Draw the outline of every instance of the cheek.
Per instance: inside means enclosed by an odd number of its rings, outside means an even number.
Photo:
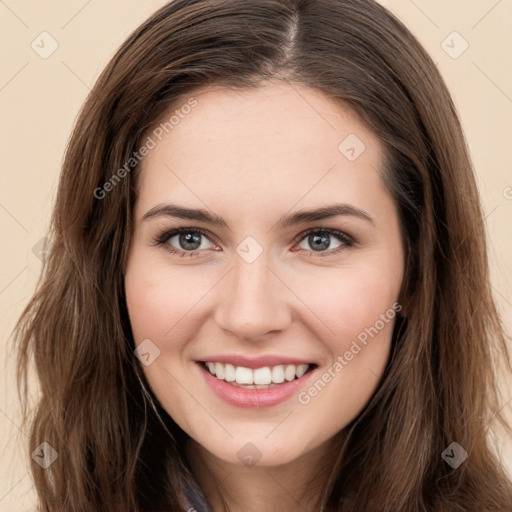
[[[146,338],[162,340],[172,334],[173,339],[181,339],[176,334],[187,322],[186,314],[200,298],[199,291],[183,275],[179,268],[173,273],[169,268],[153,262],[148,258],[143,258],[143,252],[135,251],[129,262],[125,276],[125,289],[127,305],[133,334],[136,344]]]
[[[136,271],[134,272],[127,272],[125,280],[125,286],[127,306],[134,339],[136,344],[140,343],[144,338],[155,339],[160,338],[159,333],[165,328],[164,321],[164,306],[161,287],[149,276],[146,277],[144,272]],[[173,298],[168,296],[165,307],[172,311],[173,305],[168,302]]]
[[[397,300],[401,283],[400,274],[393,274],[389,269],[380,271],[378,267],[367,266],[333,271],[330,279],[326,280],[327,285],[323,286],[319,292],[313,293],[314,288],[308,285],[308,290],[303,289],[303,295],[308,297],[307,304],[329,328],[324,341],[333,352],[343,352],[348,349],[353,339],[377,322],[377,328],[385,334],[390,330],[387,321],[383,326],[381,319]]]
[[[126,300],[135,347],[150,339],[159,349],[157,357],[152,347],[150,364],[142,364],[142,369],[151,388],[157,399],[167,411],[174,411],[173,418],[179,421],[181,428],[190,429],[187,418],[194,417],[194,402],[189,399],[189,395],[181,391],[181,387],[175,380],[182,381],[184,367],[181,363],[187,338],[193,327],[193,312],[190,308],[200,299],[187,295],[187,281],[179,270],[174,272],[151,260],[144,251],[135,249],[130,255],[125,274],[125,288]],[[173,340],[169,344],[164,340]]]
[[[326,365],[316,381],[298,397],[300,403],[305,405],[307,410],[314,411],[317,418],[324,414],[325,428],[335,433],[342,425],[348,424],[366,405],[375,391],[389,358],[393,329],[397,314],[402,308],[397,302],[402,274],[390,272],[389,266],[385,272],[383,266],[367,266],[369,267],[352,268],[351,272],[339,273],[325,293],[318,294],[311,305],[312,309],[321,310],[320,318],[325,318],[331,332],[323,338],[324,345],[329,349],[332,358]]]

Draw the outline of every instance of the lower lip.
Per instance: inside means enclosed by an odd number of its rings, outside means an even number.
[[[309,370],[301,377],[285,383],[276,385],[275,387],[264,389],[247,389],[234,386],[223,380],[218,379],[214,376],[204,367],[203,363],[197,362],[201,373],[206,382],[216,395],[231,405],[239,407],[252,408],[261,408],[270,407],[284,401],[299,391],[300,388],[304,386],[314,372],[316,368]]]

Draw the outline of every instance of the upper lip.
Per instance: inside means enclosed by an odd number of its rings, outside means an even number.
[[[290,364],[294,365],[307,364],[311,365],[315,364],[310,361],[278,355],[265,355],[252,358],[240,355],[213,355],[201,359],[202,362],[217,362],[225,364],[233,364],[231,365],[254,369],[264,367],[270,367],[280,365],[286,365]]]

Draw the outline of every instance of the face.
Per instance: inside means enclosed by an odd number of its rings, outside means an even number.
[[[403,275],[403,251],[396,205],[380,178],[384,151],[379,140],[351,112],[312,88],[271,82],[251,91],[236,92],[213,87],[195,95],[195,107],[185,109],[172,130],[152,132],[156,144],[143,159],[134,215],[135,225],[125,272],[126,299],[134,338],[145,375],[158,401],[179,426],[212,455],[228,463],[243,464],[250,460],[270,466],[291,462],[329,441],[361,412],[373,394],[387,363]]]

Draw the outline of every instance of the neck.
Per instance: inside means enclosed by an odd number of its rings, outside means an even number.
[[[186,439],[186,455],[193,473],[210,505],[212,512],[224,512],[224,502],[228,507],[229,512],[283,512],[300,510],[306,512],[318,512],[318,502],[340,448],[343,434],[341,433],[321,445],[302,455],[297,459],[278,466],[248,466],[226,462],[213,455],[191,438]]]

